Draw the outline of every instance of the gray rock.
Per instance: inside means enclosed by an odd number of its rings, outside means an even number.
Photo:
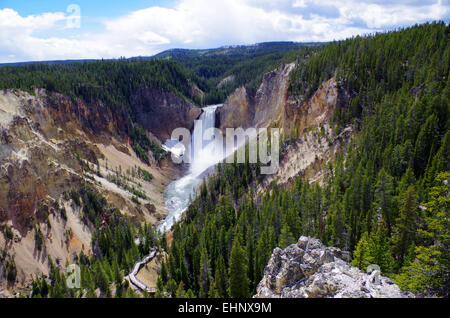
[[[357,268],[349,265],[350,253],[335,247],[326,247],[317,239],[301,236],[297,243],[289,246],[284,250],[276,247],[268,264],[265,269],[263,278],[257,288],[256,298],[379,298],[402,298],[412,296],[403,293],[389,278],[380,275],[379,270],[373,270],[369,273],[364,273]]]

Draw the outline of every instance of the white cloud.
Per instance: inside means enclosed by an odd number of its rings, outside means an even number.
[[[448,22],[449,16],[448,4],[447,0],[431,1],[406,1],[396,4],[391,1],[377,0],[358,1],[354,0],[337,1],[327,0],[179,0],[173,8],[154,7],[133,12],[129,15],[104,21],[104,32],[90,33],[81,31],[77,34],[64,36],[64,29],[67,16],[60,12],[23,17],[11,9],[0,10],[0,62],[36,60],[90,58],[109,58],[123,56],[151,55],[165,49],[174,47],[207,48],[225,45],[246,44],[275,40],[308,41],[325,41],[344,38],[431,20],[443,19]],[[56,30],[61,30],[63,36],[45,37],[41,34],[50,34]]]
[[[408,5],[407,2],[401,2],[397,5],[387,4],[383,4],[383,1],[379,0],[378,1],[356,2],[350,2],[351,5],[343,6],[341,9],[341,15],[349,20],[360,19],[365,22],[368,28],[373,29],[382,29],[408,25],[419,23],[429,20],[445,19],[448,12],[448,7],[443,5],[441,0],[437,1],[433,4],[426,4],[426,1],[419,5],[415,2],[414,5]]]

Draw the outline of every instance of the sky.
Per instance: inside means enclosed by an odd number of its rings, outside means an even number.
[[[121,57],[150,56],[170,48],[204,49],[232,45],[241,45],[272,41],[320,42],[345,39],[354,36],[386,31],[434,20],[450,21],[450,0],[405,0],[401,1],[383,0],[171,0],[140,0],[134,1],[112,0],[105,1],[95,0],[42,0],[38,1],[24,0],[0,0],[0,63],[51,60],[115,58]]]

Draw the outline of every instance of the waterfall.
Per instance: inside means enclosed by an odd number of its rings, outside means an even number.
[[[158,230],[164,232],[170,229],[175,221],[179,220],[184,212],[189,206],[191,198],[195,198],[195,189],[202,181],[201,175],[209,168],[214,165],[223,160],[222,152],[219,152],[217,147],[223,147],[223,145],[217,142],[203,140],[204,133],[211,128],[215,128],[216,109],[223,105],[213,105],[202,108],[202,113],[198,120],[195,122],[192,134],[191,149],[187,149],[191,154],[191,160],[189,173],[183,177],[170,183],[165,192],[165,202],[168,209],[169,213],[164,222],[158,226]]]
[[[207,130],[215,127],[215,114],[216,110],[219,105],[212,105],[204,108],[199,120],[195,122],[191,143],[191,158],[190,173],[196,176],[198,176],[211,166],[214,165],[223,159],[221,153],[218,152],[218,147],[223,147],[223,144],[221,144],[203,139]]]

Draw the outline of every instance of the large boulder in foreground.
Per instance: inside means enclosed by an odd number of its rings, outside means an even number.
[[[284,250],[278,248],[274,249],[271,259],[265,269],[263,278],[257,288],[256,298],[378,298],[401,298],[408,297],[388,278],[380,275],[378,270],[367,273],[349,265],[350,254],[335,247],[326,247],[317,239],[302,236],[297,243],[289,246]]]

